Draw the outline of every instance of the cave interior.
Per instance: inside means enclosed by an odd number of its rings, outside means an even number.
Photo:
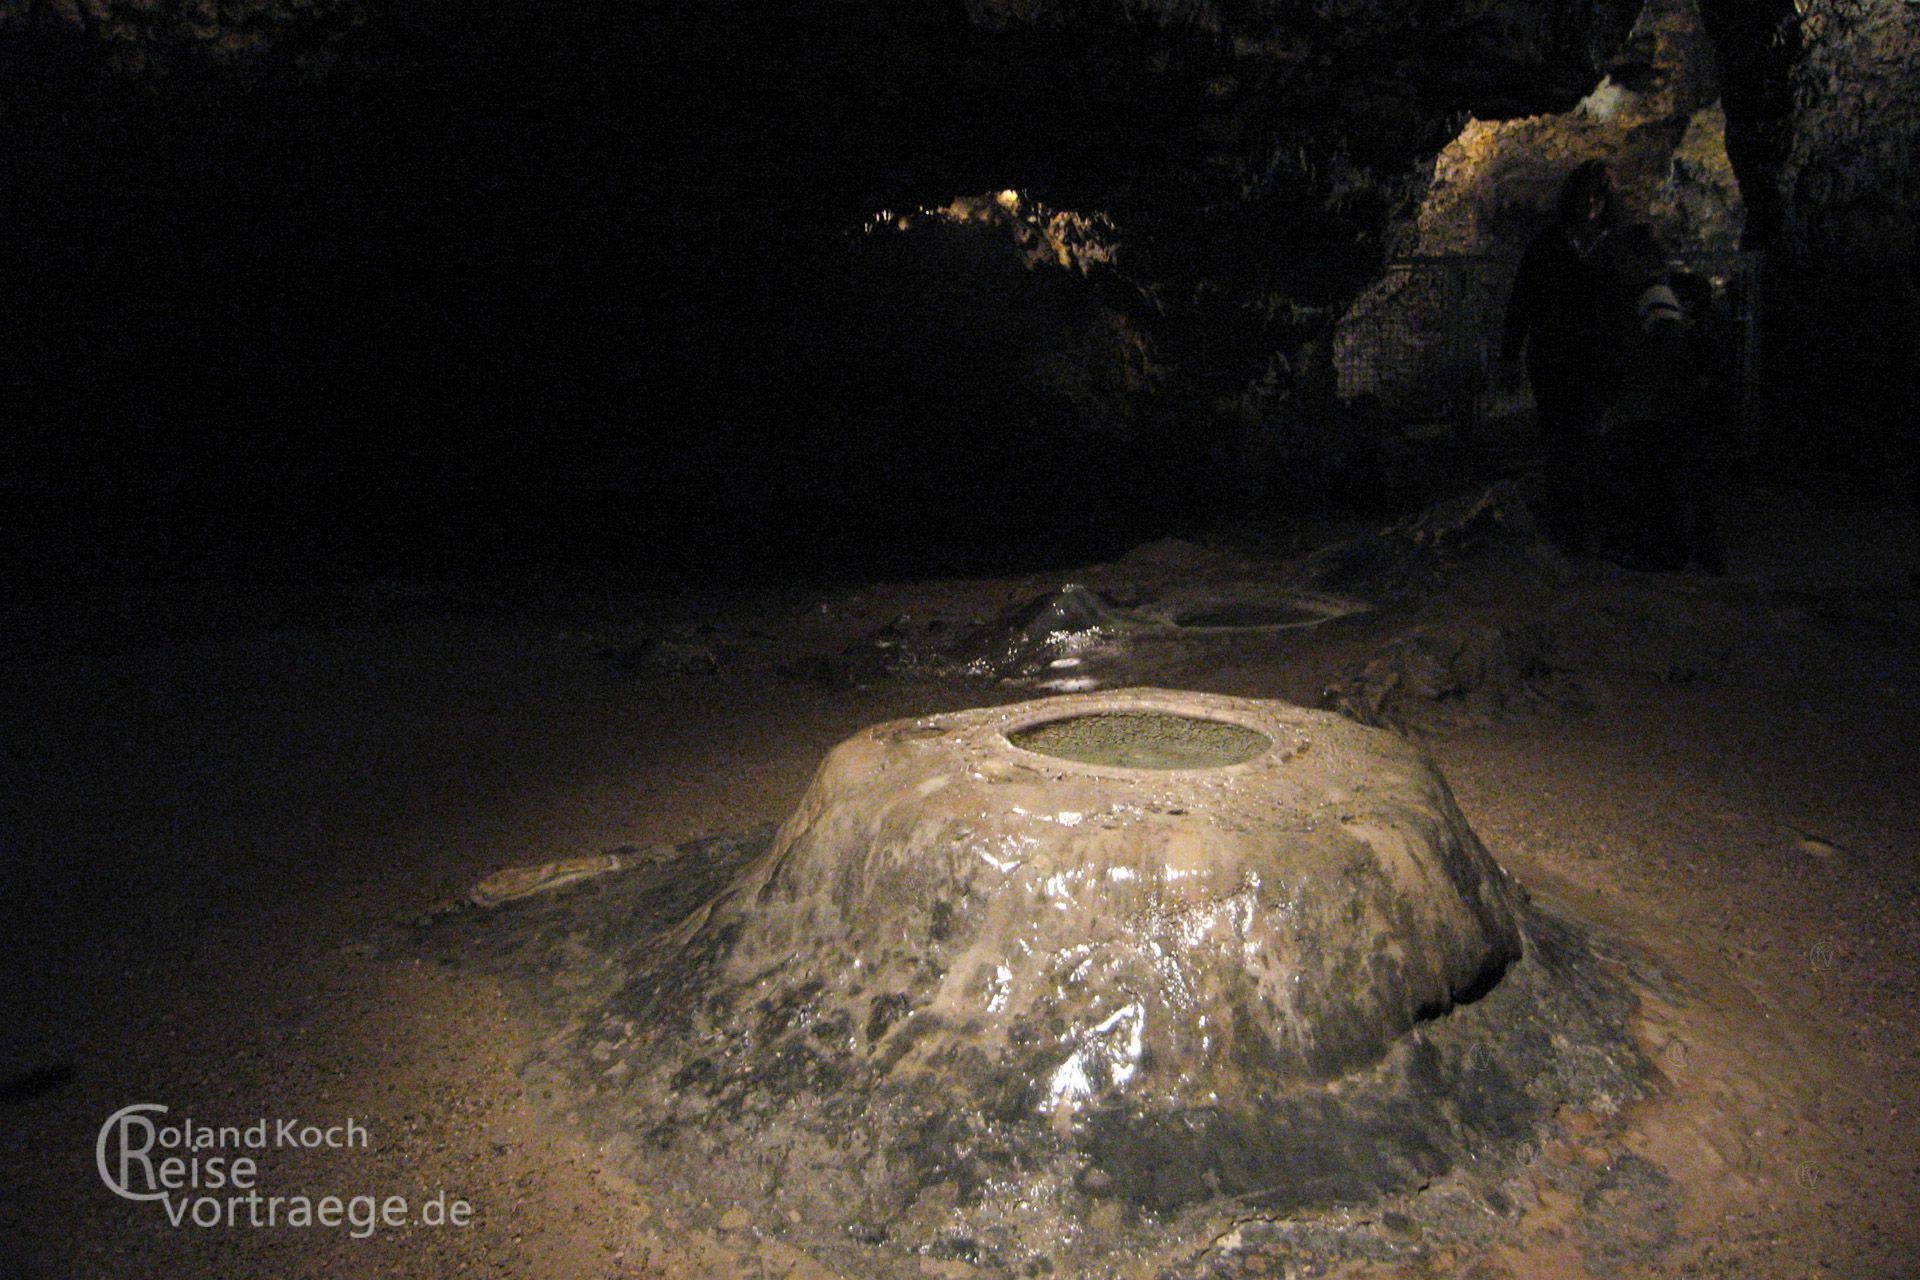
[[[1530,1255],[1429,1253],[1391,1213],[1368,1229],[1426,1276],[1912,1275],[1914,945],[1920,606],[1914,433],[1919,7],[1907,0],[844,0],[496,5],[428,0],[0,0],[0,387],[5,579],[0,924],[26,975],[0,995],[0,1097],[38,1157],[0,1204],[0,1266],[26,1274],[683,1275],[815,1275],[727,1214],[693,1247],[547,1116],[512,1002],[367,939],[484,881],[581,883],[611,867],[667,923],[688,918],[698,859],[738,858],[792,812],[819,760],[861,726],[1122,681],[1321,706],[1431,748],[1488,848],[1553,907],[1594,924],[1597,964],[1633,992],[1658,1115],[1524,1144],[1533,1189],[1480,1215],[1528,1223]],[[1628,209],[1725,286],[1739,334],[1738,401],[1707,450],[1738,554],[1729,574],[1641,574],[1555,555],[1533,535],[1542,458],[1527,404],[1492,358],[1507,279],[1573,163],[1612,160]],[[168,1233],[102,1191],[87,1158],[101,1117],[143,1095],[230,1116],[327,1111],[368,1117],[379,1141],[363,1162],[295,1165],[300,1186],[472,1187],[485,1225],[469,1237]],[[1257,1251],[1218,1254],[1210,1278],[1282,1263]],[[920,1274],[975,1275],[960,1253],[920,1257]]]
[[[1771,256],[1758,410],[1734,450],[1744,474],[1812,472],[1821,483],[1884,482],[1896,432],[1889,385],[1902,380],[1901,334],[1835,333],[1851,289],[1807,284],[1912,248],[1883,173],[1812,184],[1791,5],[1498,4],[818,3],[699,12],[578,5],[539,14],[404,4],[171,10],[111,3],[13,5],[4,33],[9,398],[20,567],[48,577],[220,563],[461,573],[504,562],[636,561],[717,573],[976,563],[1110,553],[1147,537],[1302,505],[1410,506],[1501,465],[1512,436],[1408,453],[1392,406],[1342,395],[1326,358],[1340,316],[1396,256],[1466,252],[1511,259],[1544,214],[1541,189],[1521,190],[1462,239],[1423,227],[1438,158],[1468,123],[1565,119],[1575,155],[1635,144],[1595,139],[1596,87],[1649,104],[1691,95],[1724,108],[1716,136],[1739,209],[1697,235]],[[1843,243],[1810,209],[1846,209],[1874,244]],[[1682,117],[1648,107],[1624,134],[1669,135]],[[1006,217],[932,216],[1000,192]],[[1862,417],[1838,444],[1806,421]],[[1873,414],[1832,405],[1849,388]]]

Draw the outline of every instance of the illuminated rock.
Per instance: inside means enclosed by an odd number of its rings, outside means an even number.
[[[1648,0],[1609,76],[1569,112],[1500,119],[1471,119],[1433,161],[1431,179],[1394,265],[1352,303],[1335,332],[1334,356],[1342,398],[1375,397],[1399,417],[1448,417],[1468,412],[1460,398],[1480,393],[1501,327],[1513,267],[1530,239],[1549,221],[1568,173],[1584,160],[1606,160],[1616,171],[1625,221],[1650,223],[1673,254],[1733,253],[1739,246],[1746,219],[1745,205],[1726,146],[1727,116],[1720,103],[1714,55],[1692,0]]]
[[[948,1057],[959,1043],[1022,1075],[1031,1110],[1054,1116],[1123,1098],[1129,1106],[1187,1106],[1261,1087],[1332,1077],[1375,1060],[1419,1019],[1490,983],[1518,951],[1511,887],[1459,816],[1433,767],[1403,742],[1315,712],[1188,694],[1126,692],[879,726],[835,749],[764,862],[728,905],[741,934],[727,972],[749,999],[819,985],[836,1004],[865,1012],[853,1046],[909,1070]],[[872,1011],[909,1008],[931,1031]]]
[[[820,1251],[860,1247],[893,1259],[949,1257],[1018,1274],[1039,1265],[1090,1276],[1117,1257],[1145,1258],[1220,1212],[1290,1213],[1377,1200],[1527,1140],[1559,1099],[1629,1078],[1606,1049],[1572,1077],[1555,1062],[1561,1045],[1598,1043],[1604,1018],[1558,972],[1566,939],[1529,921],[1523,895],[1471,832],[1430,761],[1398,737],[1285,704],[1155,690],[1127,690],[881,724],[836,747],[764,856],[673,932],[663,960],[635,976],[583,1031],[580,1048],[615,1077],[649,1183],[677,1188],[689,1204],[737,1206]],[[861,1274],[892,1274],[867,1257]]]

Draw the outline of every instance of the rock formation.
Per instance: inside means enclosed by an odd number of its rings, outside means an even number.
[[[863,731],[834,750],[764,856],[682,922],[568,1033],[559,1072],[648,1180],[694,1220],[722,1205],[809,1249],[868,1275],[912,1275],[916,1258],[961,1258],[994,1274],[1105,1275],[1182,1252],[1237,1213],[1302,1216],[1391,1197],[1462,1167],[1494,1171],[1564,1102],[1609,1106],[1636,1091],[1637,1066],[1617,1024],[1622,1000],[1563,927],[1541,919],[1467,826],[1431,762],[1396,736],[1278,703],[1137,688],[896,722]]]

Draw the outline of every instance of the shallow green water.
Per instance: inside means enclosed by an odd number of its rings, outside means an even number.
[[[1161,712],[1100,712],[1045,722],[1010,732],[1007,739],[1022,749],[1077,762],[1143,769],[1217,768],[1249,761],[1271,747],[1271,739],[1256,730],[1225,722]]]

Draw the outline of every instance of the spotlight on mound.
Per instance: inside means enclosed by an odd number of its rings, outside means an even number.
[[[1210,1234],[1249,1217],[1297,1223],[1402,1196],[1454,1171],[1508,1168],[1560,1104],[1600,1105],[1638,1091],[1639,1064],[1618,1026],[1625,1007],[1571,930],[1538,914],[1472,832],[1431,761],[1398,737],[1289,704],[1134,688],[891,723],[864,730],[834,750],[764,854],[661,939],[578,1023],[570,1039],[575,1086],[623,1125],[636,1172],[694,1219],[744,1211],[762,1230],[869,1276],[916,1275],[930,1258],[1006,1275],[1118,1275],[1181,1265]]]

